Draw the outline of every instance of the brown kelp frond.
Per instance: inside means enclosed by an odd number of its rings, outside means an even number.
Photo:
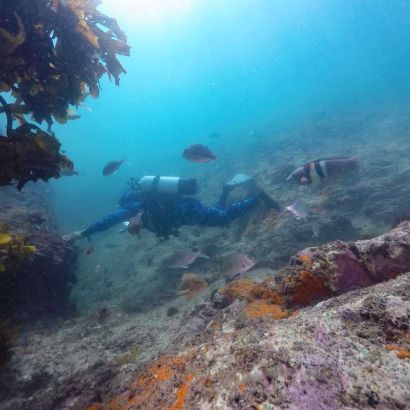
[[[61,169],[73,170],[73,163],[64,155],[60,153],[60,144],[54,135],[44,131],[32,124],[25,123],[9,133],[7,138],[0,138],[0,186],[9,184],[13,181],[17,181],[17,187],[19,190],[29,181],[36,181],[39,179],[46,181],[51,178],[59,178]]]
[[[33,119],[40,124],[45,121],[50,133],[53,120],[64,124],[67,120],[79,118],[70,107],[76,108],[89,95],[97,97],[100,91],[100,79],[106,72],[119,85],[119,76],[126,71],[117,59],[118,55],[129,55],[130,47],[127,43],[127,39],[115,20],[96,10],[101,1],[95,0],[15,0],[11,2],[0,1],[0,92],[10,93],[9,105],[0,109],[0,113],[5,113],[22,124],[27,120],[24,116],[31,114]],[[23,165],[20,157],[9,157],[32,150],[35,144],[24,139],[20,136],[14,141],[1,141],[2,159],[10,164],[15,161],[19,163],[20,174]],[[7,170],[2,162],[0,168],[0,186],[16,180],[20,183],[20,175]],[[39,168],[48,167],[39,161],[31,170],[35,175]],[[48,170],[46,178],[58,176],[53,170]],[[32,179],[26,174],[23,184]],[[10,147],[17,142],[19,147]]]
[[[53,117],[67,117],[67,110],[70,105],[77,106],[88,89],[93,97],[99,94],[99,80],[104,73],[112,75],[118,84],[120,73],[125,72],[117,58],[118,54],[129,55],[130,50],[126,37],[115,20],[103,14],[96,9],[100,1],[90,0],[69,0],[63,1],[34,0],[30,2],[17,0],[6,5],[0,2],[0,91],[13,91],[13,96],[26,106],[28,112],[32,112],[34,119],[38,122],[46,121],[51,122]]]
[[[26,32],[23,24],[18,14],[14,13],[17,21],[18,29],[19,30],[17,35],[12,34],[6,30],[0,27],[0,38],[2,38],[2,42],[0,48],[0,56],[11,55],[14,51],[14,50],[24,43],[26,39]]]

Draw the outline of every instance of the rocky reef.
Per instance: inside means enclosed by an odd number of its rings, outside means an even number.
[[[64,314],[70,305],[69,296],[72,287],[76,280],[73,272],[77,253],[74,247],[62,240],[58,232],[55,218],[51,208],[47,203],[40,188],[32,187],[21,193],[10,187],[1,189],[0,202],[0,221],[4,245],[1,249],[0,300],[0,320],[9,320],[17,322],[30,320]]]
[[[223,286],[217,283],[210,287],[203,302],[170,316],[166,305],[144,314],[132,317],[112,308],[110,315],[99,313],[68,322],[56,331],[49,328],[34,329],[15,345],[16,353],[1,378],[7,379],[9,392],[3,400],[5,408],[46,409],[198,409],[338,409],[347,408],[406,409],[410,402],[410,292],[410,222],[406,221],[385,234],[376,238],[351,242],[337,241],[298,252],[287,266],[274,275],[260,282],[250,278],[241,278]],[[35,342],[38,349],[34,351],[29,347]]]

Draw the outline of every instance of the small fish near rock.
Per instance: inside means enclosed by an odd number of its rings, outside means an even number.
[[[184,150],[182,156],[186,159],[193,162],[200,163],[206,163],[212,160],[216,160],[217,156],[213,154],[209,148],[201,144],[195,144],[188,147],[188,148]]]
[[[176,252],[165,260],[167,267],[174,269],[182,268],[186,269],[198,258],[210,259],[202,250],[195,251],[189,250],[183,250]]]
[[[358,171],[360,163],[360,157],[337,157],[335,158],[328,158],[311,161],[296,169],[288,176],[287,181],[291,180],[301,185],[317,184],[326,179],[331,179],[336,178],[351,172]]]
[[[194,273],[186,273],[182,275],[180,289],[176,292],[177,296],[185,295],[188,299],[192,299],[208,287],[208,283],[202,278],[198,275]]]
[[[222,272],[226,282],[230,282],[241,275],[241,274],[246,272],[250,270],[257,264],[257,260],[253,257],[247,254],[240,253],[236,253],[229,256],[226,262]]]
[[[115,174],[119,169],[124,162],[123,158],[122,160],[118,161],[111,161],[106,164],[102,172],[103,176],[109,176]]]

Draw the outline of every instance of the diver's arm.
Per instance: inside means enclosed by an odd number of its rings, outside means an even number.
[[[136,214],[140,210],[141,206],[139,202],[131,202],[120,208],[106,216],[99,219],[93,224],[83,231],[82,230],[81,237],[87,237],[92,234],[106,230],[119,223],[126,221]]]
[[[81,238],[88,237],[93,234],[99,232],[106,230],[119,223],[125,221],[129,219],[133,216],[137,214],[141,207],[140,203],[135,201],[129,203],[106,216],[99,219],[93,224],[84,230],[80,231],[73,232],[72,234],[66,235],[63,238],[68,241],[74,241]]]

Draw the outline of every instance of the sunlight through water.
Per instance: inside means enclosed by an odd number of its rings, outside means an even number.
[[[193,0],[104,0],[101,9],[105,9],[108,14],[114,15],[121,21],[127,21],[145,25],[160,25],[170,20],[185,16],[192,10],[194,4]]]

